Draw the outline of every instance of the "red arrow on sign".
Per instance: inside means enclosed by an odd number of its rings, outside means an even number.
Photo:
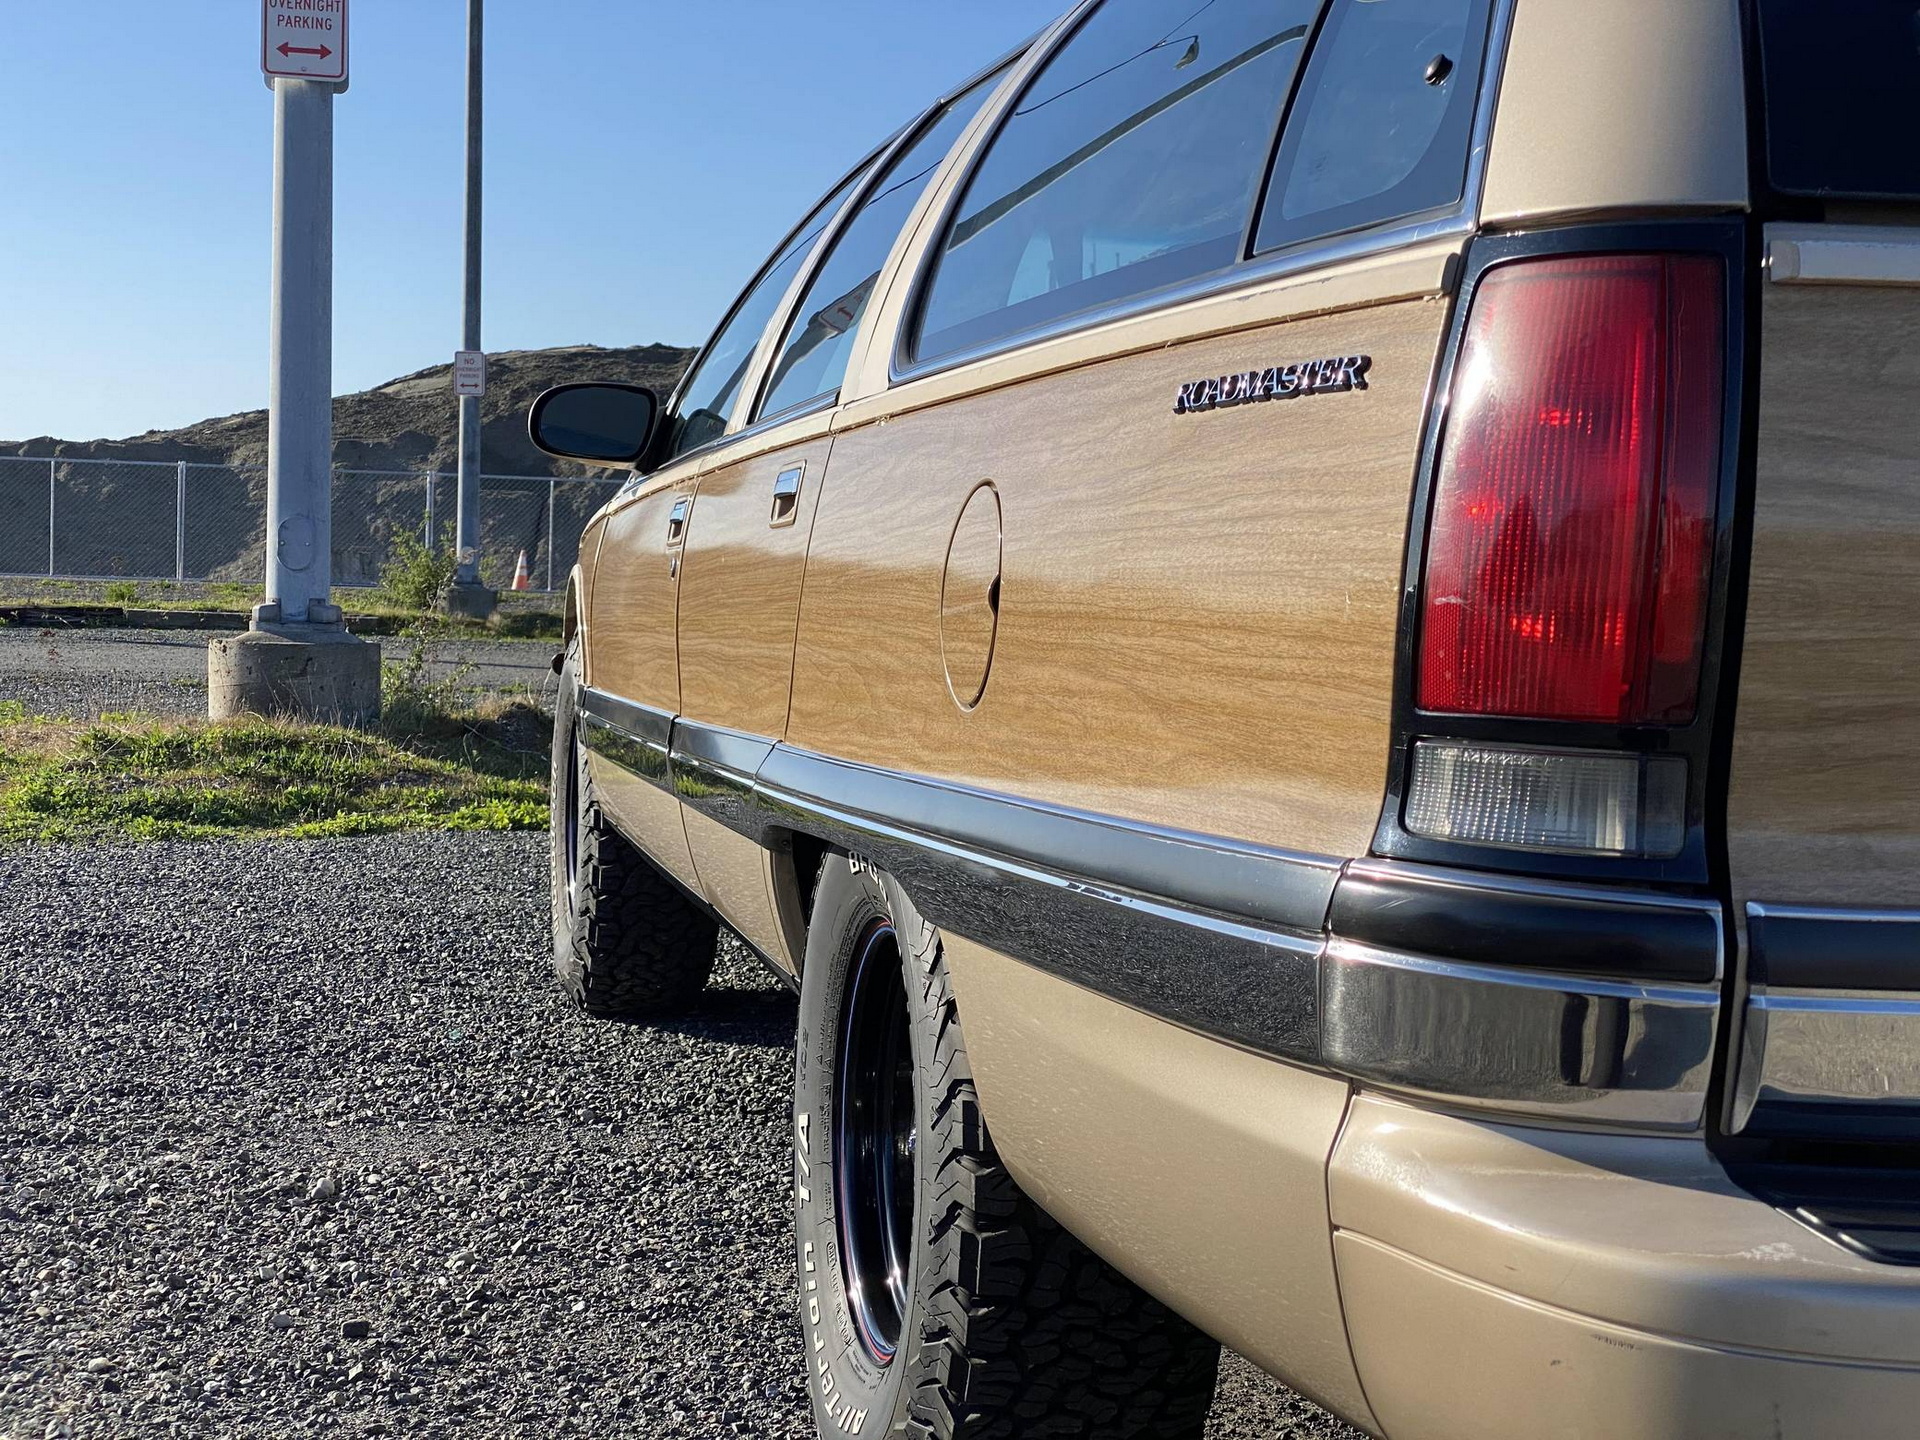
[[[317,48],[299,47],[294,47],[284,41],[278,48],[279,53],[286,57],[292,54],[315,55],[323,59],[329,57],[333,52],[327,47],[323,45]]]

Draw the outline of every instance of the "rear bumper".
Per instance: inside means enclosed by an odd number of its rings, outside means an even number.
[[[1920,1421],[1920,1271],[1875,1263],[1845,1250],[1735,1186],[1699,1140],[1530,1129],[1462,1118],[1366,1095],[1356,1100],[1332,1156],[1328,1182],[1336,1268],[1357,1371],[1376,1421],[1389,1440],[1700,1439],[1707,1437],[1858,1437],[1916,1433]]]

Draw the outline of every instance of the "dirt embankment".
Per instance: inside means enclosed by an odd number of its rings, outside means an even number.
[[[488,356],[488,392],[481,402],[483,469],[490,474],[588,473],[586,467],[555,461],[535,450],[526,436],[525,417],[532,400],[546,387],[572,380],[599,379],[645,384],[666,395],[694,353],[680,346],[654,345],[608,348],[590,345],[492,354]],[[457,455],[457,416],[449,365],[440,365],[398,378],[369,390],[334,398],[334,459],[343,468],[381,470],[454,469]],[[0,455],[81,460],[145,460],[237,465],[266,462],[267,413],[255,410],[117,440],[72,441],[43,436],[19,441],[0,441]]]

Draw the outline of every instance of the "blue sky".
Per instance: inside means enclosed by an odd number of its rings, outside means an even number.
[[[697,343],[764,254],[851,162],[931,98],[1051,20],[1068,0],[695,0],[490,0],[487,19],[486,346],[491,350],[567,344]],[[0,0],[0,204],[0,439],[118,437],[265,405],[273,102],[258,73],[259,8],[255,0],[186,0],[146,5]],[[458,341],[465,0],[353,0],[352,88],[336,99],[335,392],[345,393],[447,359]]]

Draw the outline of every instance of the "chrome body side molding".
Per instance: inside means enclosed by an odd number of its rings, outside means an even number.
[[[1719,1001],[1719,985],[1645,984],[1448,961],[1383,950],[1335,938],[1328,947],[1323,972],[1323,1057],[1331,1069],[1423,1097],[1554,1119],[1689,1131],[1701,1125],[1711,1076]]]
[[[1255,1052],[1446,1104],[1565,1123],[1692,1131],[1701,1125],[1712,1062],[1722,968],[1718,909],[1707,902],[1594,886],[1545,884],[1402,863],[1346,862],[1098,815],[853,763],[673,716],[661,743],[662,716],[590,690],[581,703],[595,752],[676,794],[685,804],[774,850],[796,832],[867,857],[901,879],[932,923],[1132,1007]],[[1595,973],[1609,943],[1619,943],[1619,974]],[[1645,978],[1663,970],[1697,975],[1698,984]],[[1555,925],[1569,929],[1564,948],[1547,942]]]
[[[1773,284],[1839,284],[1907,287],[1920,286],[1920,230],[1887,226],[1855,226],[1780,223],[1766,226],[1767,273]]]
[[[1751,979],[1732,1117],[1733,1129],[1753,1136],[1920,1140],[1920,912],[1784,906],[1751,902],[1747,911]]]

